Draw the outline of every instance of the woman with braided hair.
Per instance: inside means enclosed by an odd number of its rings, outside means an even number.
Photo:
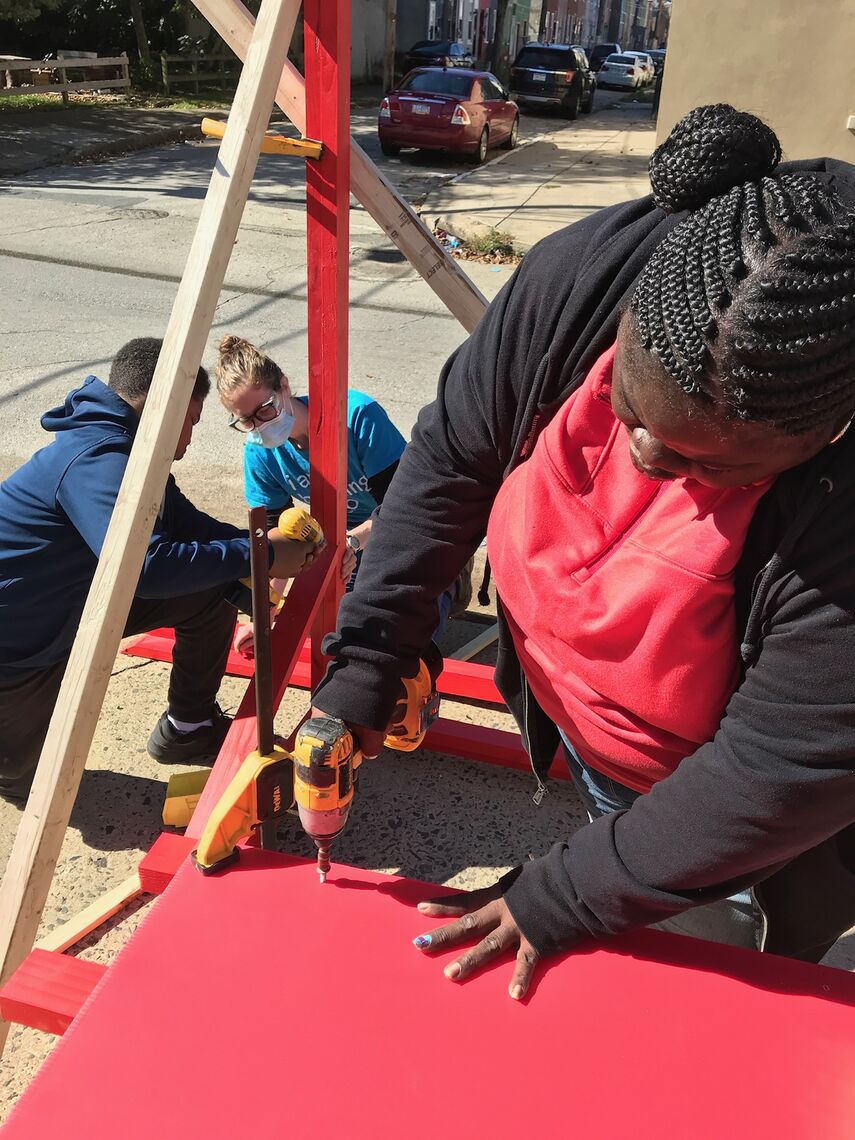
[[[419,907],[425,915],[456,918],[415,939],[421,950],[466,946],[444,973],[460,981],[498,954],[516,951],[510,996],[524,996],[540,956],[647,924],[814,961],[855,921],[855,540],[855,279],[855,168],[829,159],[783,164],[775,134],[751,115],[720,105],[697,109],[680,122],[650,161],[652,196],[600,212],[537,245],[443,372],[436,402],[422,412],[353,593],[344,603],[330,648],[335,661],[315,695],[316,708],[350,723],[368,755],[377,754],[401,674],[411,672],[430,635],[434,599],[487,533],[502,623],[496,680],[517,718],[542,798],[544,777],[560,740],[591,823],[489,888]]]

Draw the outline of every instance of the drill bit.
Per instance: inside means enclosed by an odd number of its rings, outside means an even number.
[[[330,858],[329,845],[316,841],[316,845],[318,849],[317,862],[317,869],[321,884],[325,883],[327,875],[330,869]]]

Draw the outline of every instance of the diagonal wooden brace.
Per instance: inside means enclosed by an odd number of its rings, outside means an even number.
[[[488,302],[453,258],[446,252],[417,215],[376,167],[355,140],[351,137],[350,154],[350,184],[352,193],[430,286],[443,303],[468,332],[473,330],[486,308]],[[241,60],[245,60],[254,24],[254,18],[239,0],[193,0],[194,5]],[[276,103],[303,135],[305,131],[305,81],[293,64],[285,62],[276,95]]]

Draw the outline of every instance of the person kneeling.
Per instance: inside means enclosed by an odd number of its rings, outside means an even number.
[[[0,737],[0,795],[15,800],[28,794],[154,373],[163,341],[141,337],[122,346],[112,363],[108,385],[92,374],[58,406],[42,416],[41,425],[56,437],[0,485]],[[216,756],[230,723],[216,703],[235,624],[236,610],[230,601],[237,580],[249,574],[249,533],[201,512],[183,495],[170,474],[124,632],[125,636],[173,625],[176,639],[166,708],[148,739],[148,753],[161,763],[210,763]],[[271,576],[292,577],[315,555],[311,544],[294,542],[271,530]],[[175,461],[184,457],[211,385],[206,370],[200,367],[175,452]]]

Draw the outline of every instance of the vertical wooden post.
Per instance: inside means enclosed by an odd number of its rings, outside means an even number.
[[[161,63],[161,69],[163,89],[165,94],[169,94],[168,61],[166,53],[162,52],[160,57]]]
[[[328,542],[343,550],[346,529],[349,209],[350,163],[349,111],[350,89],[350,0],[304,0],[307,136],[323,142],[322,158],[307,162],[307,229],[310,483],[312,513],[319,519]],[[332,578],[313,625],[312,687],[320,681],[324,667],[320,646],[322,636],[335,628],[337,609],[343,590],[340,576]]]
[[[63,107],[68,107],[69,103],[68,80],[66,67],[62,66],[59,68],[60,80],[63,86],[61,94]]]
[[[397,0],[386,0],[385,21],[386,19],[384,54],[383,77],[383,87],[384,93],[394,87],[395,76],[396,42]]]
[[[257,161],[261,143],[299,9],[299,0],[263,0],[255,31],[164,338],[164,342],[40,758],[32,789],[0,887],[0,983],[6,980],[31,950],[82,774],[155,517],[160,504]],[[0,1052],[9,1026],[0,1022]]]

